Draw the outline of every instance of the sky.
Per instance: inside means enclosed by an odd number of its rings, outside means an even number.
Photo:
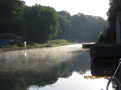
[[[109,8],[109,0],[23,0],[27,6],[32,6],[36,4],[39,4],[43,6],[48,6],[52,7],[57,11],[61,11],[63,10],[68,12],[72,15],[74,15],[78,13],[82,13],[86,15],[99,16],[105,19],[106,20],[107,20],[107,16],[106,14]]]

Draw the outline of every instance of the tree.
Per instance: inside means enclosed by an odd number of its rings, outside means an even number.
[[[113,0],[113,3],[112,1],[109,3],[110,7],[107,13],[109,25],[108,29],[106,30],[105,41],[107,43],[116,43],[116,26],[117,12],[120,11],[121,11],[121,4],[120,0]]]
[[[57,15],[56,11],[52,8],[48,7],[44,7],[40,5],[36,5],[31,7],[25,6],[24,13],[24,17],[27,27],[28,30],[27,31],[28,40],[30,41],[43,43],[47,42],[47,41],[52,39],[52,38],[56,37],[56,36],[58,32],[58,27],[59,23],[58,22]]]
[[[72,27],[72,22],[73,18],[68,12],[64,11],[60,11],[59,13],[58,11],[58,19],[60,27],[59,28],[58,37],[56,38],[67,39],[71,36],[70,35]]]
[[[9,33],[13,33],[19,35],[24,38],[24,41],[27,37],[26,36],[26,26],[22,17],[23,16],[24,2],[19,0],[0,0],[0,33],[9,32]]]

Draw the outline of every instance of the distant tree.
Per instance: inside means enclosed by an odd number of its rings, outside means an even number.
[[[65,11],[61,11],[59,12],[58,13],[58,19],[60,27],[59,26],[59,31],[57,39],[58,38],[65,39],[69,39],[69,40],[73,39],[77,40],[81,42],[86,42],[97,41],[98,37],[100,33],[100,31],[104,31],[103,25],[104,27],[104,24],[107,28],[108,22],[106,21],[102,18],[98,16],[92,17],[94,16],[88,15],[84,15],[83,13],[79,13],[72,16],[67,12]]]
[[[57,38],[68,39],[70,36],[71,31],[72,27],[72,22],[73,18],[68,12],[64,11],[60,11],[59,13],[58,11],[58,17],[59,25],[60,25],[58,34]]]

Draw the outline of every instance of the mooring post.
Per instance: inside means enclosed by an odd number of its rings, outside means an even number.
[[[119,80],[121,84],[121,64],[119,67]]]
[[[114,77],[117,72],[118,68],[119,69],[121,62],[121,57],[119,60],[119,64],[113,76]]]

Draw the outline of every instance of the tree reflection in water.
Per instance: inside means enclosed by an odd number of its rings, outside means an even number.
[[[50,49],[43,49],[39,50],[37,49],[21,51],[8,52],[0,54],[0,90],[27,90],[28,87],[32,85],[38,85],[39,87],[43,87],[43,86],[55,83],[58,79],[60,77],[66,78],[72,75],[72,72],[75,71],[79,72],[81,74],[85,73],[86,71],[90,69],[90,60],[89,53],[84,51],[84,50],[77,48],[71,48],[71,50],[65,49],[64,50],[57,48],[52,48]],[[24,54],[26,51],[26,56],[24,56]],[[58,51],[55,50],[59,49],[58,50]]]

